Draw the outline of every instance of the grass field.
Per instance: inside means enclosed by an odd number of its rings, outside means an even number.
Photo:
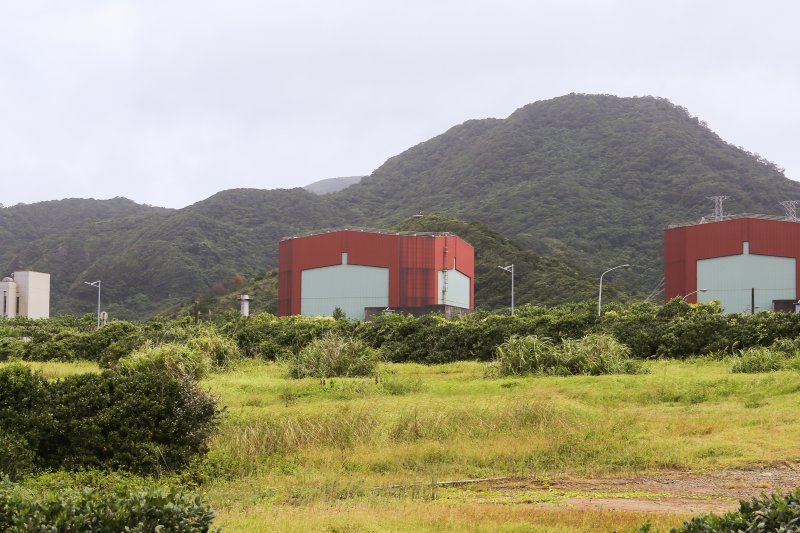
[[[207,459],[184,476],[202,481],[200,489],[219,514],[218,525],[229,531],[384,531],[438,530],[443,531],[627,531],[649,520],[658,527],[676,526],[689,515],[685,512],[653,513],[570,508],[567,498],[579,496],[548,488],[548,480],[565,476],[574,478],[632,476],[773,464],[800,459],[800,373],[787,371],[764,374],[731,374],[727,361],[647,362],[648,374],[592,377],[538,377],[487,379],[484,364],[469,362],[432,366],[410,364],[384,365],[379,378],[291,380],[281,364],[250,361],[202,381],[228,409]],[[537,488],[507,492],[480,491],[469,485],[432,486],[432,482],[494,477],[535,480]],[[66,366],[51,363],[41,367],[49,378],[93,370],[92,365]],[[660,492],[638,494],[641,498],[659,499]],[[627,496],[612,491],[602,496],[610,499]]]
[[[559,496],[546,491],[514,502],[470,498],[467,489],[432,490],[431,481],[512,476],[546,480],[555,476],[601,476],[720,468],[772,463],[800,457],[800,419],[796,408],[800,392],[800,373],[731,374],[727,362],[697,360],[686,362],[663,361],[648,363],[650,374],[626,376],[485,379],[483,364],[468,362],[437,366],[387,365],[380,379],[286,380],[286,369],[273,363],[249,362],[234,371],[214,375],[203,384],[219,395],[229,411],[207,464],[215,479],[207,488],[210,499],[220,511],[220,525],[232,530],[251,530],[263,521],[264,532],[279,524],[278,529],[333,528],[478,530],[515,529],[537,526],[555,530],[626,529],[645,521],[641,513],[573,512],[559,505]],[[682,517],[658,515],[653,523],[677,525]],[[536,504],[550,499],[554,505],[545,509]]]

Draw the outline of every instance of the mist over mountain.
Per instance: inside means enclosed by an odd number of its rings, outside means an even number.
[[[250,189],[224,191],[184,209],[168,210],[139,206],[127,200],[71,200],[0,209],[0,267],[48,271],[53,274],[53,307],[56,312],[92,312],[93,294],[82,285],[83,280],[102,279],[111,316],[142,316],[183,301],[238,273],[248,279],[277,267],[277,242],[285,236],[343,226],[394,227],[418,212],[442,213],[464,222],[476,222],[493,234],[506,237],[519,244],[519,250],[506,249],[509,263],[520,253],[534,254],[524,261],[540,265],[525,275],[536,281],[521,302],[554,303],[590,297],[587,281],[607,268],[625,262],[636,266],[612,281],[632,293],[646,294],[661,280],[662,231],[667,224],[699,218],[712,209],[705,197],[721,193],[731,197],[725,208],[731,212],[782,213],[778,201],[800,198],[800,184],[786,178],[778,167],[721,139],[700,120],[667,100],[653,97],[630,98],[573,94],[527,105],[504,119],[470,120],[391,158],[360,182],[323,196],[301,189],[263,191]],[[488,307],[507,305],[499,279],[475,303]]]
[[[319,195],[324,195],[343,190],[350,186],[360,182],[365,176],[351,176],[349,177],[345,177],[331,178],[320,180],[305,186],[302,188]]]

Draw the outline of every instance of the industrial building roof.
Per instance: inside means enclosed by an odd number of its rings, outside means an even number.
[[[692,226],[710,223],[747,218],[776,221],[800,223],[800,219],[783,216],[758,214],[742,213],[744,214],[726,215],[721,217],[717,217],[712,215],[701,218],[699,221],[695,221],[668,225],[667,229]]]
[[[340,228],[330,229],[318,231],[311,231],[284,237],[280,240],[282,241],[316,235],[346,231],[381,234],[388,235],[420,236],[427,237],[439,237],[458,236],[451,232],[433,232],[411,231],[404,231],[384,230],[372,228],[360,227],[342,227]],[[466,242],[462,237],[458,237],[462,240]]]

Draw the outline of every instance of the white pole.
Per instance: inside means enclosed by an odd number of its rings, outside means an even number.
[[[607,270],[601,274],[600,278],[598,300],[598,316],[601,316],[602,302],[602,291],[603,277],[608,273],[614,270],[625,267],[629,267],[632,265],[626,264],[622,264]]]
[[[514,264],[511,264],[507,266],[497,266],[500,268],[508,272],[510,272],[511,276],[511,315],[514,315],[515,300],[514,287]]]
[[[97,318],[97,329],[100,329],[101,325],[100,319],[101,307],[101,282],[99,279],[97,283],[98,293]]]
[[[100,280],[93,282],[83,282],[86,284],[95,287],[97,287],[98,291],[97,304],[97,329],[100,329],[101,325],[101,316],[100,318],[101,310],[101,281]]]
[[[514,264],[511,264],[511,314],[513,317],[515,310],[515,305],[514,282]]]

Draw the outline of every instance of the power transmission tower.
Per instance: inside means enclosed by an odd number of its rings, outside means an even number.
[[[715,220],[720,220],[724,217],[723,202],[731,197],[723,195],[717,196],[708,197],[706,198],[713,201],[715,206],[714,208],[714,212],[712,216]]]
[[[786,218],[791,221],[797,221],[797,205],[800,204],[800,201],[793,200],[779,202],[784,207],[786,214]]]

